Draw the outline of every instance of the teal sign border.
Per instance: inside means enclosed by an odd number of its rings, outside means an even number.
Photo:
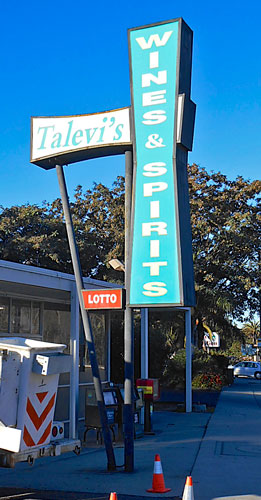
[[[144,307],[177,305],[190,306],[195,304],[190,222],[188,217],[182,222],[179,211],[179,197],[183,189],[187,190],[187,185],[180,186],[176,173],[177,106],[179,90],[180,69],[181,33],[183,24],[188,30],[182,18],[155,25],[129,30],[129,40],[134,140],[134,201],[132,225],[132,243],[130,289],[130,306]],[[190,253],[186,247],[186,264],[191,271],[191,276],[184,281],[182,259],[182,243],[190,246]],[[180,233],[180,226],[184,222],[187,226],[182,228],[190,235],[186,242]],[[190,80],[190,70],[187,76]]]

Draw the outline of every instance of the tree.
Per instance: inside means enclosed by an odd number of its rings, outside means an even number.
[[[81,186],[77,187],[75,195],[75,202],[71,204],[72,216],[84,275],[106,280],[110,279],[113,281],[124,281],[124,276],[120,273],[111,269],[108,263],[112,258],[117,258],[124,261],[124,199],[125,195],[124,191],[125,187],[123,177],[118,177],[111,189],[101,184],[94,184],[93,190],[88,190],[84,193]]]
[[[243,324],[242,331],[244,334],[247,343],[251,343],[256,344],[257,342],[257,340],[260,335],[260,322],[255,320],[253,320]]]
[[[108,262],[113,256],[124,260],[124,178],[118,177],[111,190],[101,184],[95,184],[92,190],[83,191],[81,185],[76,188],[74,198],[70,205],[83,273],[83,275],[101,279],[109,279],[113,281],[123,281],[125,277],[110,268]],[[61,200],[59,198],[50,203],[44,203],[42,207],[31,205],[13,206],[9,208],[0,207],[0,258],[6,260],[72,273],[72,266],[64,220]]]
[[[0,216],[0,258],[6,260],[58,270],[62,270],[66,272],[71,272],[70,256],[67,243],[65,246],[66,237],[65,228],[62,220],[50,217],[49,208],[47,204],[42,207],[27,204],[29,205],[13,206],[9,208],[2,208]]]
[[[239,332],[232,324],[232,320],[241,320],[247,311],[251,320],[259,309],[258,289],[259,285],[258,278],[260,227],[260,200],[259,195],[261,184],[258,180],[251,182],[240,177],[231,182],[222,173],[210,174],[204,169],[194,164],[188,168],[189,179],[193,254],[197,302],[194,317],[198,319],[198,330],[202,337],[204,322],[228,340],[236,338]],[[101,184],[94,184],[93,189],[84,191],[80,185],[76,188],[74,198],[70,203],[83,273],[86,276],[118,282],[124,280],[124,275],[111,269],[108,263],[113,256],[124,261],[124,178],[119,176],[111,189]],[[44,203],[42,208],[32,204],[0,209],[0,258],[72,273],[72,266],[63,217],[61,200],[57,198],[53,203]],[[168,344],[184,346],[184,331],[166,318],[160,323]]]
[[[189,167],[189,179],[194,264],[197,304],[195,313],[200,319],[202,325],[203,319],[215,330],[218,325],[221,330],[231,324],[231,319],[242,319],[247,310],[251,318],[256,313],[259,307],[258,290],[259,286],[258,277],[260,229],[260,200],[259,196],[261,184],[258,180],[251,182],[240,177],[233,181],[229,181],[226,176],[219,173],[208,174],[205,169],[195,164]]]

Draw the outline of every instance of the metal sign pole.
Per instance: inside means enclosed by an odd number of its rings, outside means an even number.
[[[134,333],[133,325],[132,310],[129,306],[130,272],[130,231],[131,217],[132,195],[132,177],[133,173],[132,152],[128,150],[125,154],[125,276],[126,298],[126,307],[124,317],[124,350],[125,370],[124,393],[124,440],[125,447],[124,451],[125,465],[125,471],[132,472],[134,468],[134,403],[133,399],[134,389]]]
[[[148,352],[149,354],[148,347],[148,329],[149,313],[149,309],[147,308],[141,308],[141,345],[140,350],[141,360],[140,375],[142,379],[148,378]]]
[[[69,204],[68,196],[63,169],[61,165],[56,165],[56,169],[60,190],[68,237],[70,250],[76,283],[82,318],[85,336],[88,347],[89,354],[92,371],[93,379],[100,416],[104,442],[108,460],[107,467],[108,470],[115,470],[116,466],[110,431],[108,424],[101,383],[98,365],[96,355],[91,325],[88,313],[84,306],[82,295],[82,290],[84,287],[78,251]]]
[[[187,308],[185,311],[185,322],[186,344],[186,412],[192,412],[192,357],[191,334],[191,308]]]

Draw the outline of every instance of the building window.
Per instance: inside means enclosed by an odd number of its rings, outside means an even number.
[[[9,315],[9,299],[4,297],[0,297],[0,333],[7,333],[9,328],[8,329]]]
[[[100,368],[106,368],[106,356],[107,352],[106,339],[105,314],[96,312],[90,312],[89,315],[91,323],[94,341],[97,360],[98,364]],[[80,371],[85,371],[86,367],[90,367],[90,362],[88,350],[84,335],[83,327],[81,322],[80,337]]]
[[[40,302],[21,299],[2,297],[0,295],[0,334],[11,335],[19,335],[32,337],[39,337],[40,333]]]
[[[33,335],[39,335],[40,333],[40,314],[41,310],[40,303],[34,302],[32,302],[31,305],[31,331]]]
[[[27,335],[32,336],[40,336],[40,303],[28,300],[18,299],[11,299],[11,334]]]
[[[62,304],[47,302],[44,303],[43,326],[43,341],[56,343],[61,344],[66,344],[67,348],[64,352],[70,352],[70,306],[66,304]]]
[[[13,299],[11,309],[11,334],[27,334],[31,333],[31,312],[30,301],[15,299]]]

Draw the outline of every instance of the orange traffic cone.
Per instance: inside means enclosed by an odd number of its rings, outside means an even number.
[[[111,492],[110,495],[109,500],[117,500],[117,496],[116,492]]]
[[[172,490],[170,488],[166,488],[165,486],[162,468],[159,454],[156,454],[155,457],[154,466],[153,479],[152,483],[152,487],[153,488],[145,490],[148,492],[155,493],[164,493]]]
[[[182,500],[194,500],[193,485],[192,478],[191,476],[187,476],[187,477],[184,489]]]

